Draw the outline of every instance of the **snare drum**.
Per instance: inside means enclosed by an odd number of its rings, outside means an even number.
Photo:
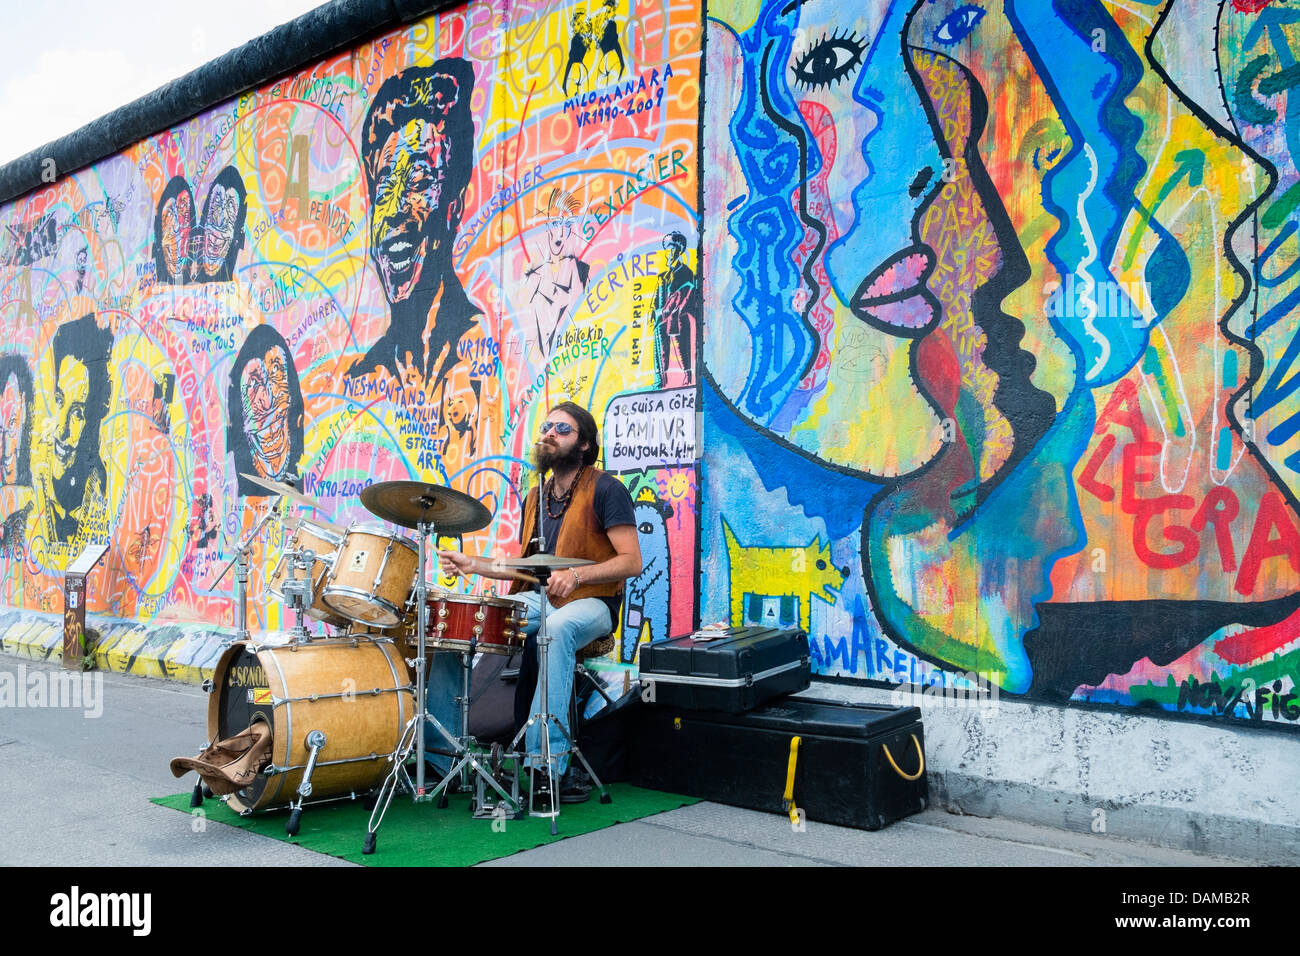
[[[293,576],[295,552],[310,550],[314,552],[315,557],[309,573],[312,593],[312,604],[303,610],[306,615],[316,620],[337,624],[344,623],[338,614],[323,602],[323,589],[335,561],[336,554],[343,539],[339,535],[303,517],[299,522],[277,562],[266,589],[268,593],[282,600],[286,600],[283,591],[284,584]]]
[[[433,649],[465,653],[473,651],[496,654],[511,655],[523,649],[525,640],[524,629],[527,617],[527,607],[517,601],[478,595],[439,594],[428,597],[428,615],[427,646]],[[409,638],[414,647],[415,636]]]
[[[335,612],[351,620],[384,628],[400,623],[415,579],[419,556],[417,544],[408,538],[377,525],[353,525],[345,534],[322,596],[324,603]]]
[[[311,802],[357,795],[378,787],[391,768],[390,759],[414,710],[414,693],[399,653],[389,638],[357,637],[271,647],[256,641],[234,643],[219,659],[208,707],[208,733],[212,740],[225,739],[261,720],[272,729],[272,764],[248,786],[227,798],[231,807],[242,814],[286,806],[295,801],[310,752],[304,740],[312,730],[320,730],[326,738],[311,779]]]

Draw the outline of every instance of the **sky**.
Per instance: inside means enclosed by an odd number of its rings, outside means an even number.
[[[71,132],[299,15],[324,4],[324,0],[221,0],[217,3],[191,0],[0,0],[0,165]]]

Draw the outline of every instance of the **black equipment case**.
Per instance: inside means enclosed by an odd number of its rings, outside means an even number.
[[[747,713],[694,712],[663,707],[642,708],[632,741],[631,783],[746,808],[790,814],[793,823],[804,819],[874,831],[927,807],[928,797],[921,716],[919,708],[789,697]]]
[[[656,706],[741,713],[785,694],[807,689],[810,684],[809,649],[807,635],[802,631],[755,627],[735,627],[714,631],[699,631],[687,636],[642,645],[638,662],[644,700]]]

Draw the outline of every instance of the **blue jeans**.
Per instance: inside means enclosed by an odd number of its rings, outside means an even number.
[[[608,606],[597,598],[583,598],[557,609],[547,601],[547,628],[550,639],[548,659],[548,697],[546,711],[561,721],[569,731],[569,708],[577,651],[591,642],[611,633],[611,624]],[[432,655],[427,678],[426,709],[454,736],[460,732],[460,711],[457,699],[462,691],[462,666],[460,654],[438,651]],[[539,609],[541,595],[535,591],[525,591],[512,596],[528,607],[528,618],[524,630],[530,644],[534,644],[540,622]],[[559,773],[564,773],[568,763],[568,744],[559,729],[553,724],[548,735],[550,752],[562,755],[557,764]],[[541,765],[540,729],[534,725],[529,727],[524,741],[530,765]],[[450,745],[431,724],[425,734],[426,748],[450,749]],[[451,767],[447,757],[430,754],[428,762],[443,773]],[[541,708],[539,681],[530,710],[536,714]]]

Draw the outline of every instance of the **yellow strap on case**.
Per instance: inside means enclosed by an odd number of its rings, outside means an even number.
[[[793,793],[798,750],[801,742],[801,737],[797,736],[791,738],[786,783],[783,800],[783,807],[788,810],[791,821],[795,824],[799,823],[799,811],[794,802]]]
[[[920,777],[924,772],[925,764],[923,751],[915,734],[911,734],[911,739],[916,749],[919,760],[919,769],[913,774],[908,774],[902,771],[892,756],[887,745],[881,745],[886,757],[891,766],[899,776],[908,781],[914,781]]]

